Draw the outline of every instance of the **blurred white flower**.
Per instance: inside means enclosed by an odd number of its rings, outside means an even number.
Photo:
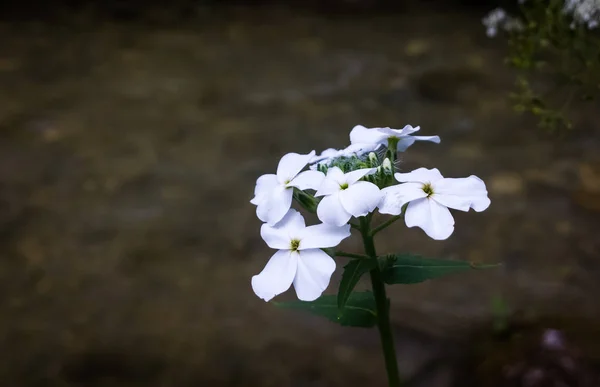
[[[503,30],[508,32],[513,31],[521,31],[524,27],[523,22],[519,19],[515,17],[509,15],[501,8],[496,8],[488,13],[482,20],[483,25],[486,27],[486,32],[487,36],[491,38],[496,36],[499,30]]]
[[[253,290],[257,296],[266,301],[286,291],[293,283],[298,299],[305,301],[312,301],[318,298],[328,286],[330,278],[336,267],[335,261],[320,248],[336,247],[344,239],[350,236],[350,226],[338,227],[324,224],[320,224],[306,227],[304,219],[300,213],[291,209],[276,226],[265,224],[261,227],[261,236],[268,246],[278,250],[271,258],[261,273],[252,277],[251,283]]]
[[[392,129],[388,127],[382,128],[367,128],[361,125],[357,125],[352,130],[350,134],[350,139],[352,144],[374,144],[387,146],[389,138],[398,138],[397,151],[402,152],[412,145],[416,140],[425,141],[430,141],[436,143],[440,143],[440,139],[439,136],[412,136],[411,134],[420,130],[420,126],[414,127],[407,125],[402,129]]]
[[[593,29],[597,28],[600,22],[600,0],[566,0],[563,9],[566,14],[570,14],[574,20],[573,29],[577,23],[586,25],[588,29]]]
[[[301,190],[310,189],[317,189],[320,185],[324,177],[324,173],[317,171],[301,171],[315,155],[315,150],[308,154],[289,153],[283,156],[279,163],[276,174],[265,174],[258,178],[255,187],[255,196],[250,202],[258,207],[256,212],[259,219],[264,222],[273,225],[281,220],[290,209],[293,195],[293,188],[295,187]]]
[[[317,215],[322,222],[339,226],[346,224],[352,216],[358,217],[366,215],[377,207],[382,197],[381,191],[375,184],[359,180],[365,176],[376,172],[377,168],[368,168],[352,171],[345,174],[339,167],[332,167],[327,170],[327,174],[321,185],[317,191],[314,197],[324,196],[317,208]]]
[[[384,196],[379,206],[379,211],[386,214],[399,215],[402,211],[403,206],[408,203],[405,215],[405,222],[408,227],[421,227],[429,237],[438,240],[447,239],[452,233],[454,229],[454,220],[448,208],[464,211],[468,211],[471,207],[478,213],[488,208],[490,204],[485,184],[482,180],[475,176],[470,176],[466,178],[444,178],[438,169],[420,168],[409,173],[395,173],[395,177],[401,184],[382,189]]]

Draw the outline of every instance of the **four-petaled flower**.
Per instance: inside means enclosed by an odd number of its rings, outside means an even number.
[[[409,173],[395,173],[395,177],[401,184],[382,189],[384,196],[379,206],[379,211],[385,214],[400,215],[403,206],[408,203],[405,214],[405,222],[408,227],[419,227],[424,230],[427,235],[436,240],[443,240],[448,238],[454,230],[454,220],[448,208],[459,210],[467,212],[471,207],[478,212],[484,211],[490,204],[485,184],[482,180],[473,175],[466,178],[444,178],[438,169],[419,168]]]
[[[332,167],[327,170],[327,174],[316,193],[314,197],[324,196],[317,208],[317,215],[322,222],[339,226],[346,224],[352,216],[358,217],[366,215],[375,209],[381,200],[382,195],[380,190],[375,184],[359,180],[365,176],[376,172],[377,168],[368,168],[352,171],[345,174],[339,167]]]
[[[255,192],[255,196],[250,202],[257,206],[256,212],[259,219],[264,222],[273,225],[280,221],[286,214],[291,207],[294,187],[301,190],[310,189],[317,190],[324,177],[324,173],[317,171],[308,171],[300,172],[310,161],[315,155],[315,150],[308,154],[289,153],[283,156],[278,165],[277,174],[266,174],[259,177],[256,183]]]
[[[261,236],[270,248],[279,249],[271,258],[260,274],[253,276],[251,283],[253,289],[257,296],[266,301],[286,291],[293,283],[298,299],[305,301],[312,301],[320,297],[329,284],[330,278],[336,267],[335,261],[320,248],[336,247],[344,239],[350,236],[350,226],[337,227],[325,224],[320,224],[306,227],[303,216],[292,208],[276,226],[265,224],[261,227]]]
[[[430,141],[436,143],[440,143],[440,139],[439,136],[412,136],[411,134],[420,130],[420,126],[414,127],[407,125],[402,129],[392,129],[388,127],[382,128],[367,128],[361,125],[357,125],[351,131],[350,136],[351,144],[377,144],[388,145],[388,139],[393,138],[397,139],[397,152],[403,152],[417,140],[424,141]]]

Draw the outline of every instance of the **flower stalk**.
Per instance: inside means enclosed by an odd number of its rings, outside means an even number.
[[[399,373],[392,331],[391,328],[389,312],[389,305],[386,293],[385,284],[382,279],[381,272],[377,264],[376,267],[370,271],[370,275],[373,292],[375,298],[377,314],[377,325],[383,350],[388,381],[390,387],[397,387],[401,386],[401,381]],[[377,260],[377,256],[374,241],[370,227],[370,220],[365,217],[360,217],[361,231],[365,252],[371,259]]]

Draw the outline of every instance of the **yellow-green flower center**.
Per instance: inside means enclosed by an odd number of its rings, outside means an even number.
[[[296,239],[292,239],[290,243],[290,250],[294,252],[298,250],[300,244],[300,240]]]
[[[340,184],[341,191],[342,190],[344,190],[348,188],[349,187],[348,183],[344,183]]]
[[[427,195],[427,197],[429,197],[434,194],[433,188],[432,187],[430,183],[427,183],[423,185],[422,189]]]

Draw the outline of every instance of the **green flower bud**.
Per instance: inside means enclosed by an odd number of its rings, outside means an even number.
[[[316,211],[319,201],[314,196],[307,193],[297,188],[294,188],[293,197],[303,208],[312,213],[316,213]]]
[[[386,174],[392,174],[393,172],[393,170],[391,162],[389,158],[387,158],[383,161],[382,165],[383,169]]]

